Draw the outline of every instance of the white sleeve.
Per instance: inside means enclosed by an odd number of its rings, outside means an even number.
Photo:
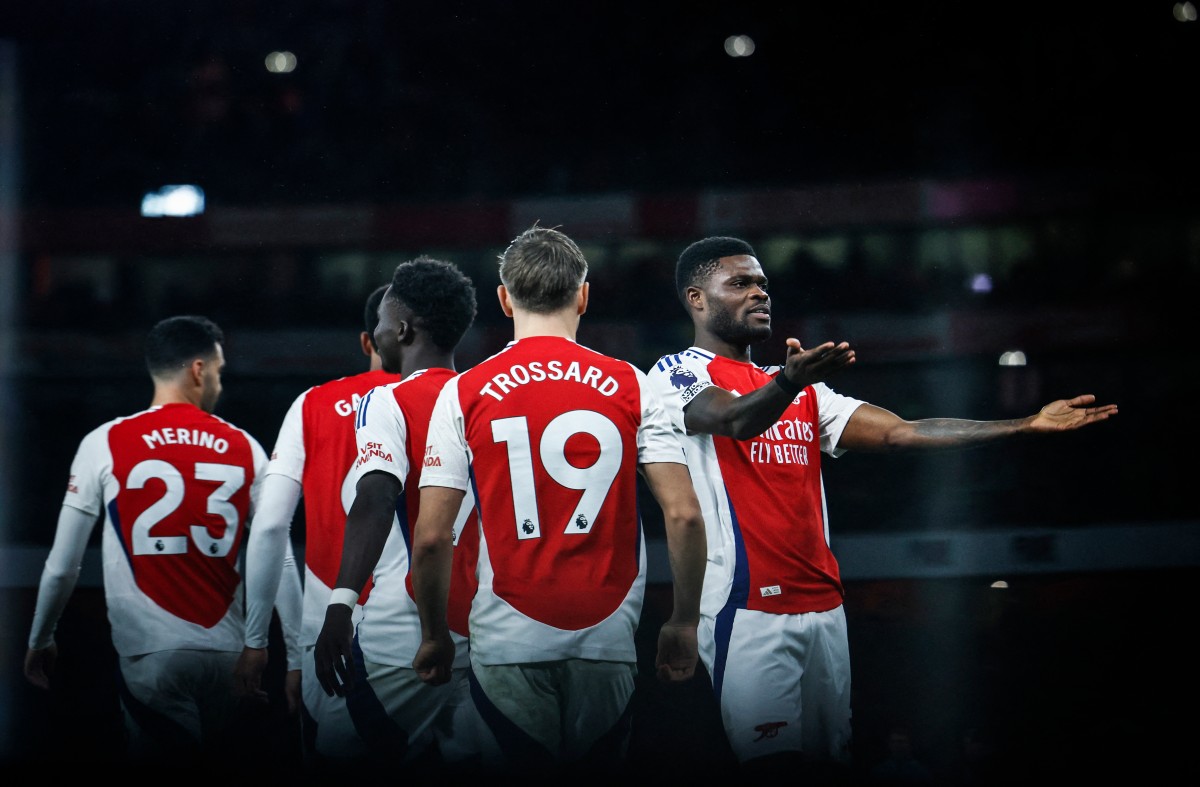
[[[297,564],[290,540],[286,540],[286,553],[282,566],[282,572],[275,603],[275,607],[280,619],[281,629],[286,651],[288,671],[299,670],[302,666],[302,649],[299,642],[303,613],[303,594],[299,568]]]
[[[382,471],[396,478],[403,486],[407,478],[409,463],[407,447],[407,424],[393,393],[396,383],[373,388],[361,401],[355,423],[355,435],[357,447],[357,457],[350,474],[352,487],[356,487],[359,480],[370,471]]]
[[[686,464],[684,453],[675,427],[660,396],[652,388],[646,375],[635,367],[632,367],[637,377],[641,395],[641,421],[637,434],[638,462],[644,464],[667,462]]]
[[[303,425],[303,407],[310,388],[295,399],[287,412],[279,430],[267,470],[267,474],[280,474],[291,478],[302,484],[306,458]]]
[[[69,506],[89,514],[93,517],[99,517],[104,509],[104,487],[106,475],[110,479],[112,475],[112,462],[111,451],[108,445],[107,436],[113,422],[109,422],[87,434],[80,443],[71,465],[67,489],[62,502],[64,506]]]
[[[664,356],[646,373],[650,386],[660,397],[671,421],[681,434],[688,434],[684,418],[684,409],[700,392],[713,385],[707,368],[708,360],[695,357],[688,351],[679,354]]]
[[[838,447],[841,435],[853,412],[865,402],[851,397],[836,393],[824,383],[815,383],[812,387],[817,395],[820,441],[820,450],[836,459],[847,451]]]
[[[254,478],[250,490],[250,512],[252,518],[259,504],[268,463],[268,458],[260,443],[248,433],[246,434],[251,450],[254,469]]]
[[[96,515],[64,503],[60,510],[54,541],[43,568],[28,645],[32,649],[46,648],[53,643],[56,626],[77,582],[90,535],[98,519]]]
[[[464,418],[458,397],[458,376],[448,380],[440,392],[431,414],[425,456],[425,464],[421,471],[420,487],[439,486],[466,491],[469,487],[470,453],[465,437]]]
[[[287,557],[291,555],[290,526],[302,492],[300,483],[285,475],[271,474],[264,480],[258,507],[249,529],[246,559],[246,622],[245,643],[246,647],[267,648],[272,611],[276,606]],[[293,572],[299,575],[292,558]]]

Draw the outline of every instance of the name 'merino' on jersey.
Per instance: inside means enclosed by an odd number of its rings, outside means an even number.
[[[117,654],[128,656],[169,649],[241,650],[245,636],[240,561],[254,488],[259,484],[268,459],[259,443],[242,430],[190,404],[167,404],[109,422],[87,434],[76,453],[64,504],[92,514],[106,513],[102,545],[106,602]]]

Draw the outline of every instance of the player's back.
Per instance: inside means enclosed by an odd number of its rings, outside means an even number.
[[[494,632],[492,617],[512,608],[530,620],[565,632],[608,631],[594,640],[595,652],[624,648],[623,633],[617,636],[611,627],[636,626],[644,583],[644,547],[637,506],[638,432],[643,415],[643,375],[631,365],[558,337],[530,337],[510,344],[505,350],[459,376],[456,384],[478,497],[484,542],[481,546],[480,599],[472,613],[472,635],[478,635],[480,622]]]
[[[431,368],[415,372],[403,380],[369,392],[360,406],[357,421],[360,443],[360,455],[355,477],[374,471],[404,472],[403,489],[396,504],[392,528],[373,573],[374,584],[357,631],[363,652],[371,662],[408,664],[420,643],[421,633],[410,573],[413,528],[419,515],[420,496],[419,481],[423,465],[430,414],[444,384],[456,374],[449,368]],[[447,620],[452,633],[463,646],[464,667],[469,608],[477,587],[476,568],[479,543],[478,521],[474,506],[474,497],[468,492],[454,529],[454,551]]]
[[[354,427],[354,417],[362,397],[375,387],[397,381],[399,376],[378,370],[332,380],[308,389],[297,399],[285,420],[271,458],[270,473],[278,472],[301,481],[304,507],[304,547],[305,575],[303,643],[314,643],[323,622],[329,594],[339,572],[346,515],[356,493],[350,473],[357,455]],[[362,598],[367,598],[370,582]]]
[[[429,369],[407,378],[404,385],[393,388],[393,394],[407,426],[408,477],[405,482],[403,511],[398,508],[397,515],[403,517],[402,527],[410,546],[412,530],[419,513],[419,478],[423,466],[430,416],[440,390],[455,373],[447,369]],[[455,525],[454,554],[448,609],[448,620],[452,632],[464,636],[468,635],[468,618],[470,605],[478,586],[476,571],[480,540],[477,511],[473,505],[474,497],[468,492],[463,511]],[[410,574],[405,581],[406,591],[410,599],[414,596]]]
[[[241,429],[190,404],[168,404],[107,423],[84,438],[64,503],[87,510],[101,493],[108,520],[103,542],[105,590],[114,643],[121,656],[172,648],[240,650],[243,633],[240,561],[253,488],[265,466],[266,457],[258,443]],[[85,467],[97,468],[97,472],[80,472]]]

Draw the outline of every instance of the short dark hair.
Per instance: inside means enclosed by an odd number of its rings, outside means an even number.
[[[160,378],[172,376],[197,358],[210,358],[216,355],[216,345],[224,343],[224,334],[218,325],[206,317],[193,315],[179,315],[160,320],[150,331],[145,342],[145,358],[147,368],[152,377]]]
[[[557,229],[540,227],[536,224],[516,237],[500,257],[499,275],[515,305],[537,314],[548,314],[558,311],[571,303],[587,275],[588,265],[582,252],[572,239]]]
[[[378,349],[375,345],[374,333],[379,321],[378,308],[389,285],[385,285],[378,286],[368,297],[364,307],[363,318],[364,329],[369,336],[372,347]]]
[[[472,323],[476,314],[475,289],[472,280],[451,263],[423,255],[397,266],[392,277],[390,297],[400,301],[412,310],[420,325],[429,333],[434,345],[443,350],[453,350]]]
[[[676,264],[675,280],[678,296],[683,299],[686,288],[697,285],[709,277],[718,265],[718,261],[723,257],[743,255],[757,256],[752,246],[744,240],[727,236],[713,236],[694,242],[683,251]]]

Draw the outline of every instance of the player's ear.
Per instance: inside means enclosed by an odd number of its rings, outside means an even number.
[[[204,384],[204,374],[206,366],[206,361],[202,358],[194,358],[188,368],[188,380],[191,385],[195,387],[202,387]]]
[[[501,307],[506,317],[513,318],[513,311],[512,302],[506,287],[502,284],[497,287],[497,296]]]
[[[581,285],[577,295],[577,314],[582,315],[586,313],[589,295],[589,282],[585,282]]]
[[[360,331],[360,344],[363,354],[369,357],[374,354],[374,347],[371,335],[366,331]]]
[[[694,286],[688,286],[684,291],[684,301],[688,308],[695,311],[700,311],[704,309],[705,305],[705,297],[704,292],[701,288]]]
[[[397,331],[396,331],[398,342],[402,345],[407,345],[412,344],[416,334],[415,327],[415,320],[410,321],[406,320],[400,320],[397,324]]]

